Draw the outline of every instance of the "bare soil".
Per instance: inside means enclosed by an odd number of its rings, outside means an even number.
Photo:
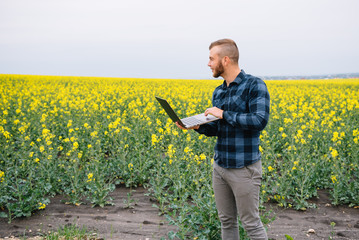
[[[295,239],[315,239],[326,240],[330,239],[343,240],[359,240],[359,208],[350,208],[346,206],[332,206],[331,203],[328,192],[324,190],[318,190],[319,199],[314,199],[310,202],[317,204],[317,208],[312,209],[308,209],[305,211],[299,211],[292,209],[285,209],[277,207],[275,204],[267,204],[268,209],[272,208],[275,213],[276,218],[268,227],[268,237],[274,239],[285,239],[285,233]],[[331,223],[335,223],[335,227],[331,227]]]
[[[62,203],[63,196],[57,196],[52,199],[50,204],[43,210],[36,212],[31,217],[15,219],[9,224],[6,219],[0,219],[0,240],[5,239],[18,239],[26,236],[30,239],[40,239],[35,236],[42,236],[50,231],[55,231],[59,228],[69,224],[74,224],[80,227],[84,226],[90,231],[97,232],[96,239],[140,240],[168,239],[167,234],[170,231],[176,231],[176,227],[168,224],[164,216],[160,216],[158,210],[152,206],[153,200],[149,197],[144,195],[148,190],[141,188],[137,188],[132,197],[137,203],[133,209],[126,208],[123,200],[127,198],[128,189],[123,187],[118,187],[112,194],[115,205],[102,208],[97,207],[92,208],[90,204],[77,206]],[[289,235],[294,239],[329,239],[329,236],[339,240],[350,239],[355,240],[359,239],[359,209],[342,206],[335,207],[330,205],[330,200],[326,191],[319,191],[319,198],[312,201],[319,207],[302,211],[298,211],[291,209],[285,209],[277,207],[276,204],[270,203],[266,204],[267,209],[272,209],[277,218],[268,226],[268,238],[277,240],[286,239],[285,234]],[[330,225],[333,221],[335,224],[334,228]]]

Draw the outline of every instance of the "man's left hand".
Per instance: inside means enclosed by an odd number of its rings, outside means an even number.
[[[204,113],[206,117],[209,113],[210,114],[220,119],[223,119],[223,110],[220,109],[216,107],[214,107],[206,109]]]

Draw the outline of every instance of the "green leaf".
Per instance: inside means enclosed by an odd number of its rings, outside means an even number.
[[[292,240],[294,239],[290,236],[286,234],[285,233],[286,240]]]
[[[7,213],[3,212],[0,212],[0,218],[7,218],[8,217]]]

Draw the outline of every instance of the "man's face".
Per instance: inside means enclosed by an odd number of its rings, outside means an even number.
[[[222,58],[219,57],[219,50],[220,50],[218,46],[214,46],[210,51],[208,66],[211,68],[213,75],[213,77],[217,78],[223,74],[224,72],[224,68],[222,62]]]

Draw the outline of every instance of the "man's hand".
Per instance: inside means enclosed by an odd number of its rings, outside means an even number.
[[[176,126],[183,130],[198,129],[199,129],[199,126],[195,126],[190,128],[185,128],[182,126],[177,122],[176,121]]]
[[[223,119],[223,110],[220,109],[216,107],[214,107],[206,109],[204,114],[205,114],[206,117],[209,113],[210,114],[220,119]]]

